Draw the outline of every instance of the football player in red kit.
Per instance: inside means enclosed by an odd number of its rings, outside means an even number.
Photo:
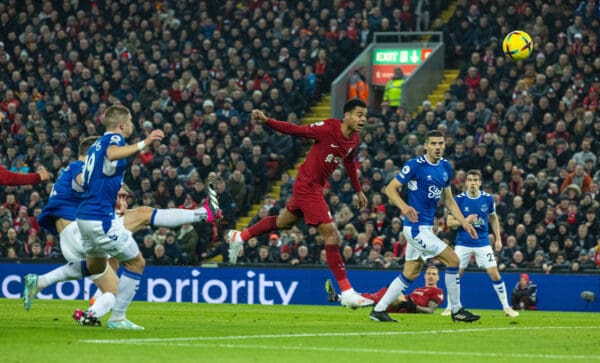
[[[271,216],[263,218],[257,223],[242,231],[229,230],[228,237],[230,245],[229,256],[230,262],[235,263],[238,253],[244,242],[251,238],[275,230],[292,228],[300,218],[304,218],[306,224],[316,226],[319,233],[324,237],[327,262],[341,289],[341,304],[353,307],[368,306],[374,302],[364,297],[354,291],[347,277],[345,266],[339,251],[341,238],[324,197],[324,186],[333,172],[339,165],[343,165],[359,200],[360,208],[366,207],[367,199],[362,191],[354,161],[356,151],[360,142],[359,133],[366,123],[367,111],[366,105],[361,99],[351,99],[346,102],[343,109],[343,120],[331,118],[308,125],[301,126],[268,118],[261,110],[252,110],[252,117],[255,122],[264,123],[275,130],[286,134],[314,139],[314,143],[310,149],[304,163],[299,167],[299,171],[293,186],[293,193],[287,203],[286,208],[279,216]]]
[[[435,266],[430,266],[426,269],[425,278],[425,286],[417,288],[411,292],[408,296],[402,295],[394,302],[387,307],[387,313],[433,313],[440,306],[444,299],[444,294],[442,290],[436,286],[439,279],[439,269]],[[327,280],[326,285],[326,290],[329,302],[334,302],[339,300],[339,296],[333,287],[331,280]],[[388,288],[383,288],[375,293],[363,293],[362,296],[372,300],[377,303],[386,292]]]

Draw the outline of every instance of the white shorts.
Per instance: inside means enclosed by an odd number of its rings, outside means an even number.
[[[83,247],[87,256],[96,257],[105,257],[108,255],[116,259],[121,262],[130,260],[137,256],[139,252],[139,248],[130,231],[125,228],[121,218],[117,218],[112,220],[107,232],[104,231],[102,221],[76,219],[81,234]]]
[[[425,261],[441,254],[448,245],[434,234],[431,226],[426,226],[410,227],[408,226],[403,228],[403,233],[408,243],[405,254],[406,258],[406,261],[412,261],[420,259]]]
[[[71,262],[78,262],[86,259],[86,254],[82,244],[81,235],[77,222],[72,222],[65,228],[63,230],[59,235],[61,252],[66,261]]]
[[[468,267],[471,256],[475,255],[476,262],[479,268],[488,269],[488,268],[497,267],[497,263],[492,249],[490,245],[481,247],[472,247],[462,246],[458,245],[460,246],[455,246],[455,252],[459,258],[460,262],[460,268],[465,269]]]

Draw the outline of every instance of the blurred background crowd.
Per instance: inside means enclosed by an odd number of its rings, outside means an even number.
[[[406,160],[422,153],[425,132],[437,128],[446,135],[446,156],[454,165],[453,184],[457,193],[463,190],[466,170],[480,169],[484,177],[483,190],[494,195],[502,229],[503,250],[496,256],[501,269],[532,269],[542,271],[591,271],[600,267],[599,182],[600,121],[598,94],[600,83],[600,57],[597,50],[600,21],[600,5],[594,0],[459,0],[455,13],[446,23],[439,18],[444,2],[439,0],[323,1],[230,0],[224,1],[62,1],[4,0],[0,2],[0,163],[12,171],[29,172],[43,166],[56,177],[76,156],[80,137],[103,134],[100,118],[105,107],[120,102],[131,109],[137,130],[130,142],[143,139],[146,133],[159,127],[167,134],[162,144],[154,144],[134,158],[124,180],[131,190],[129,206],[199,208],[208,180],[217,183],[224,220],[217,228],[201,224],[178,229],[150,228],[135,234],[145,258],[153,264],[199,264],[208,259],[228,261],[224,232],[235,225],[236,218],[247,214],[252,204],[266,201],[250,224],[267,215],[278,214],[290,194],[293,180],[286,171],[310,142],[277,133],[253,122],[249,116],[253,108],[263,109],[270,117],[295,123],[328,91],[331,81],[371,42],[374,32],[432,30],[445,32],[447,67],[462,70],[442,103],[423,102],[421,111],[414,114],[386,102],[370,106],[369,125],[356,158],[361,182],[371,204],[360,210],[350,183],[340,169],[331,176],[327,197],[344,242],[340,248],[346,264],[390,269],[402,265],[405,243],[399,210],[389,205],[381,191]],[[58,240],[38,227],[35,219],[48,197],[53,183],[32,186],[0,188],[0,258],[49,261],[61,259]],[[250,240],[237,263],[324,264],[323,242],[313,227],[300,225],[289,231]],[[517,28],[533,36],[535,44],[533,55],[525,62],[507,63],[499,46],[504,35]],[[445,210],[438,210],[437,232],[451,243],[455,233],[444,225]],[[268,194],[270,182],[283,180],[279,201]]]

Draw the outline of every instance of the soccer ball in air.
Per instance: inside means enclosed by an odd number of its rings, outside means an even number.
[[[530,35],[523,31],[517,30],[518,31],[513,31],[506,35],[503,41],[502,49],[504,53],[510,60],[517,61],[526,59],[531,53],[533,49],[533,43]]]

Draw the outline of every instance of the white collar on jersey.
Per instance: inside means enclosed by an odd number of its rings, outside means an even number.
[[[465,193],[465,195],[470,199],[477,199],[482,195],[480,190],[478,190],[478,192],[477,196],[473,197],[471,197],[468,192],[467,190]]]
[[[440,164],[440,162],[443,158],[444,157],[440,158],[440,159],[437,163],[433,163],[430,161],[429,160],[426,155],[423,155],[423,157],[426,161],[429,164],[433,166],[436,166]]]

